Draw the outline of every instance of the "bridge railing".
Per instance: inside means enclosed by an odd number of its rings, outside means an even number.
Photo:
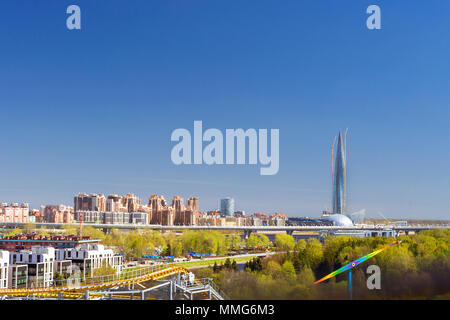
[[[189,284],[185,286],[188,289],[193,289],[199,286],[203,286],[204,287],[209,286],[214,290],[220,295],[221,295],[223,299],[228,300],[229,300],[229,298],[219,286],[214,282],[212,278],[199,278],[201,279],[196,279],[194,284]]]

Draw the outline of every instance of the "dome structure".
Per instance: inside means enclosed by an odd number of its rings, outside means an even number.
[[[340,214],[333,214],[325,218],[325,220],[333,222],[334,225],[337,226],[353,226],[353,223],[350,218],[344,215]]]

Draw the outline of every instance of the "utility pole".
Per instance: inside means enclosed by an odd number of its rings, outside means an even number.
[[[351,268],[348,272],[348,288],[349,296],[349,300],[352,300],[352,271]]]

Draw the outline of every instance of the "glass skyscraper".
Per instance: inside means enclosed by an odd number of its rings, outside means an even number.
[[[337,143],[336,154],[334,160],[334,166],[332,161],[333,187],[333,204],[332,202],[333,209],[333,213],[338,214],[346,214],[346,133],[343,140],[340,131],[337,139]],[[333,144],[333,152],[334,150],[334,142]]]
[[[222,217],[233,217],[234,215],[235,206],[234,199],[232,198],[224,198],[226,199],[221,199],[220,212]]]

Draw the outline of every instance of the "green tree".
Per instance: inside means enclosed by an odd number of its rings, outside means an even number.
[[[295,240],[294,240],[293,236],[287,234],[281,233],[279,234],[277,234],[274,241],[277,248],[284,251],[293,250],[296,244]]]
[[[263,234],[253,233],[252,233],[247,240],[247,247],[252,248],[259,248],[257,247],[263,248],[267,248],[271,246],[271,243],[267,236]]]
[[[231,260],[228,258],[227,258],[224,264],[224,266],[227,270],[231,269]]]
[[[185,231],[181,236],[182,246],[184,252],[196,252],[206,254],[222,254],[226,252],[225,241],[225,234],[215,231]]]
[[[300,257],[298,256],[300,255],[295,255],[293,259],[293,263],[294,269],[297,271],[295,272],[299,272],[304,264],[303,263]]]
[[[47,228],[42,226],[42,227],[37,230],[37,233],[41,235],[42,236],[50,236],[50,232]]]
[[[237,234],[230,234],[225,238],[225,242],[226,250],[230,251],[239,249],[242,242],[242,238]]]
[[[311,268],[309,267],[304,267],[299,273],[297,277],[299,283],[303,285],[308,286],[315,282],[315,277],[313,272]]]
[[[259,257],[255,257],[251,260],[246,262],[244,268],[249,271],[255,272],[259,272],[262,271],[263,268],[262,263],[262,259]]]
[[[125,247],[126,253],[128,257],[137,258],[154,253],[154,247],[152,243],[146,239],[144,235],[135,231],[131,231],[126,234],[125,239]]]
[[[281,267],[281,276],[286,280],[290,282],[294,282],[296,279],[296,272],[293,265],[292,261],[286,260]]]
[[[27,223],[24,227],[24,232],[28,234],[34,232],[36,229],[36,225],[33,223]]]
[[[279,263],[275,261],[272,260],[268,262],[264,270],[264,274],[265,274],[272,277],[273,278],[280,278],[282,274],[281,271],[281,267]]]
[[[74,227],[76,226],[63,225],[62,228],[63,233],[66,234],[78,234],[79,230],[79,228]]]
[[[305,240],[303,239],[299,239],[301,240],[297,241],[294,247],[294,249],[297,253],[302,252],[303,252],[306,247],[307,244]]]
[[[104,232],[99,229],[93,227],[89,225],[83,225],[82,228],[82,236],[88,236],[92,238],[93,239],[99,239],[103,240],[105,237],[105,236]]]
[[[305,259],[305,264],[309,266],[314,269],[321,261],[323,257],[323,252],[322,245],[318,240],[314,238],[310,238],[307,243],[306,247],[303,253],[304,261]]]
[[[11,231],[10,231],[5,235],[8,236],[13,236],[19,234],[21,234],[21,230],[19,229],[15,229]]]
[[[167,246],[164,252],[165,255],[171,255],[172,252],[171,248],[171,244],[169,244],[171,243],[167,244]]]

